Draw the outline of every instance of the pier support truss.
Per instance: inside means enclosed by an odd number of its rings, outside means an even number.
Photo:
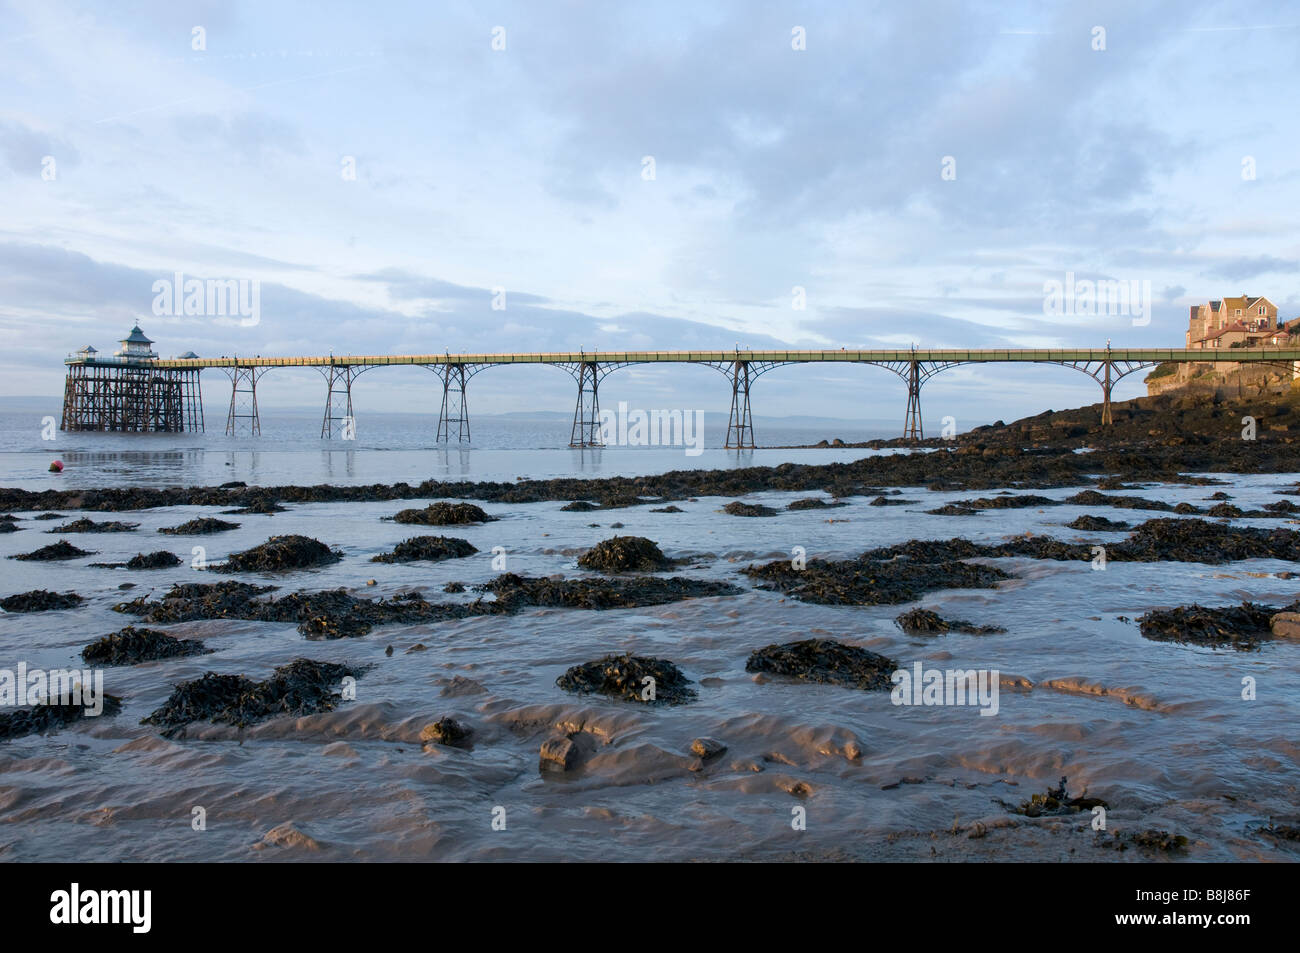
[[[198,369],[158,369],[147,365],[126,363],[112,364],[77,363],[69,365],[65,385],[61,429],[69,431],[148,432],[202,432],[203,422]]]
[[[731,388],[731,402],[727,432],[724,449],[752,449],[756,447],[753,429],[750,396],[751,386],[758,377],[775,368],[792,362],[780,361],[752,360],[742,356],[742,352],[738,352],[733,360],[717,362],[702,362],[722,372],[727,378]]]
[[[355,439],[356,429],[352,398],[352,384],[356,377],[369,368],[367,365],[337,364],[332,361],[327,365],[318,367],[328,383],[321,435],[321,439],[332,439],[338,436],[346,440]]]
[[[265,367],[241,365],[237,363],[225,369],[232,384],[232,394],[227,417],[226,432],[227,436],[237,436],[242,422],[247,425],[249,436],[260,436],[260,425],[256,389],[258,379],[267,371]]]
[[[573,365],[566,366],[577,382],[578,391],[569,447],[574,448],[592,448],[605,446],[600,426],[600,412],[598,390],[599,382],[612,368],[603,368],[595,362],[584,361]]]
[[[1101,386],[1103,395],[1101,417],[1101,424],[1106,427],[1113,424],[1111,395],[1114,385],[1128,375],[1140,370],[1157,366],[1161,362],[1155,361],[1117,360],[1106,359],[1095,361],[1064,361],[1042,362],[1057,364],[1077,370],[1091,377]]]
[[[436,437],[437,442],[450,442],[453,438],[462,443],[470,442],[471,437],[466,392],[467,381],[475,374],[491,364],[449,363],[423,365],[436,374],[442,383],[443,391]]]

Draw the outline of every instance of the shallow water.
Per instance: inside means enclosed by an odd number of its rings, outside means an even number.
[[[142,525],[133,533],[65,537],[97,555],[55,565],[4,560],[2,595],[39,588],[78,591],[90,600],[75,611],[0,615],[0,667],[74,667],[80,647],[135,620],[111,610],[113,603],[182,581],[226,579],[182,567],[138,573],[86,566],[165,548],[186,558],[200,544],[211,561],[284,533],[303,533],[343,549],[343,562],[318,571],[237,578],[311,590],[339,587],[372,598],[419,587],[431,601],[474,598],[441,593],[448,580],[475,584],[494,577],[492,548],[504,547],[509,572],[577,576],[576,557],[613,533],[650,536],[671,556],[693,558],[680,575],[735,581],[746,593],[629,611],[544,610],[436,624],[386,626],[359,640],[308,642],[288,623],[205,621],[150,627],[205,640],[217,654],[105,670],[105,688],[126,700],[120,716],[88,720],[48,736],[0,742],[0,857],[25,860],[464,859],[592,860],[769,858],[803,856],[927,859],[1141,860],[1153,854],[1096,849],[1088,815],[1043,819],[1012,818],[996,799],[1015,804],[1069,776],[1069,790],[1107,799],[1109,830],[1169,829],[1190,837],[1193,859],[1297,859],[1296,850],[1251,833],[1271,818],[1294,824],[1300,772],[1300,645],[1278,641],[1248,654],[1149,642],[1130,621],[1151,607],[1255,601],[1283,605],[1298,596],[1291,563],[1264,559],[1227,565],[1111,563],[992,560],[1015,576],[995,590],[941,591],[917,602],[947,617],[1007,626],[1006,635],[904,636],[892,620],[909,606],[812,606],[754,588],[739,568],[805,547],[809,557],[841,558],[911,538],[999,539],[1025,531],[1098,542],[1119,541],[1124,533],[1083,534],[1062,526],[1084,512],[1137,522],[1168,514],[1069,506],[946,517],[923,514],[941,503],[988,493],[942,493],[910,488],[906,507],[871,507],[863,497],[842,508],[745,519],[720,512],[725,498],[678,502],[684,514],[650,513],[651,505],[591,513],[562,513],[560,502],[484,506],[502,520],[481,526],[429,528],[380,521],[410,503],[299,504],[275,516],[238,516],[239,531],[188,540],[154,532],[216,509],[179,506],[113,516]],[[1031,692],[1001,691],[997,716],[983,718],[976,707],[900,707],[886,694],[754,678],[743,669],[748,653],[766,644],[819,636],[836,638],[888,655],[903,667],[994,669],[1039,683]],[[211,670],[259,677],[299,656],[376,666],[357,681],[358,697],[332,713],[272,720],[245,730],[205,724],[172,741],[137,723],[166,700],[172,685]],[[697,702],[656,708],[564,693],[554,681],[568,666],[620,651],[669,658],[697,683]],[[1273,501],[1295,475],[1233,477],[1225,487],[1145,487],[1135,495],[1199,504],[1222,488],[1244,509]],[[426,533],[465,537],[480,554],[435,564],[386,565],[367,561],[405,538]],[[540,774],[537,750],[557,726],[587,732],[596,752],[572,778]],[[473,726],[475,746],[468,751],[419,744],[422,726],[448,713]],[[43,534],[58,523],[22,520],[20,532],[0,535],[0,556],[29,551],[64,537]],[[723,740],[729,751],[697,772],[688,745],[699,735]],[[482,684],[482,694],[443,696],[444,684],[458,674]],[[744,499],[779,507],[810,493],[756,493]],[[1242,677],[1256,678],[1258,701],[1241,700]],[[1296,527],[1295,521],[1239,520],[1240,525]],[[193,808],[206,809],[207,830],[192,830]],[[792,830],[793,807],[806,811],[806,831]],[[506,830],[493,830],[493,809],[505,808]],[[986,823],[987,837],[965,836],[975,821]]]

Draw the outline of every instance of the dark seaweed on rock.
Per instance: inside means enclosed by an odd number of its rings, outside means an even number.
[[[670,505],[662,508],[653,508],[648,512],[657,513],[681,513],[685,511],[674,505]]]
[[[407,539],[398,544],[392,553],[379,554],[373,557],[370,561],[384,563],[395,563],[419,561],[439,561],[456,558],[462,558],[477,553],[478,549],[464,539],[444,536],[420,536]]]
[[[1047,507],[1060,505],[1060,501],[1039,495],[1027,494],[1018,495],[1012,494],[966,500],[955,501],[951,506],[975,510]]]
[[[692,683],[676,665],[668,660],[650,657],[624,655],[608,655],[602,659],[571,667],[555,681],[558,686],[567,691],[585,694],[597,694],[650,704],[679,704],[691,701],[698,695],[690,686]],[[650,685],[653,685],[653,698],[648,697]]]
[[[762,504],[752,504],[739,501],[733,501],[723,506],[723,512],[736,516],[749,517],[772,517],[778,514],[777,510]]]
[[[173,567],[182,563],[181,559],[170,552],[159,551],[149,554],[138,554],[127,561],[126,568],[133,570]]]
[[[1126,531],[1132,528],[1130,523],[1119,521],[1114,521],[1107,518],[1088,514],[1083,514],[1065,525],[1069,528],[1081,531],[1093,532],[1098,531]]]
[[[216,584],[186,584],[174,586],[158,601],[151,602],[145,597],[115,606],[116,611],[139,616],[143,621],[157,624],[216,618],[298,623],[299,631],[309,639],[327,639],[366,635],[375,624],[432,622],[472,615],[468,607],[428,603],[415,593],[389,600],[368,600],[353,596],[342,589],[310,593],[296,592],[277,599],[257,599],[275,587],[258,587],[244,583],[228,581]]]
[[[814,639],[781,644],[772,644],[752,653],[745,665],[747,671],[785,676],[813,682],[829,684],[865,690],[888,690],[892,687],[890,677],[897,665],[887,657],[867,650],[828,639]]]
[[[1159,850],[1168,853],[1184,853],[1190,841],[1186,836],[1162,830],[1149,829],[1137,832],[1113,831],[1107,833],[1099,832],[1095,835],[1094,846],[1121,851],[1127,850],[1130,845],[1151,850]]]
[[[1127,539],[1106,546],[1107,559],[1119,561],[1155,562],[1166,561],[1218,564],[1251,558],[1270,558],[1294,561],[1300,559],[1300,533],[1282,528],[1237,527],[1198,519],[1156,518],[1143,523]],[[1068,544],[1047,536],[1020,537],[998,545],[979,544],[960,538],[943,541],[912,541],[868,551],[859,560],[891,559],[900,555],[919,560],[1019,557],[1062,560],[1089,560],[1094,558],[1090,544]]]
[[[84,648],[81,653],[82,660],[90,664],[111,665],[131,665],[146,661],[203,654],[210,654],[213,650],[207,649],[202,641],[179,639],[158,631],[127,626],[118,632],[105,636]]]
[[[1161,561],[1200,562],[1210,564],[1257,558],[1269,558],[1293,561],[1300,560],[1300,533],[1282,528],[1237,527],[1195,519],[1179,519],[1166,518],[1150,520],[1138,527],[1128,539],[1107,549],[1109,558],[1148,562]]]
[[[1092,490],[1085,490],[1062,501],[1067,504],[1091,506],[1108,506],[1118,508],[1164,511],[1171,511],[1175,508],[1170,504],[1161,501],[1149,500],[1138,497],[1108,495]],[[1188,512],[1198,512],[1194,506]]]
[[[143,570],[173,567],[182,563],[181,559],[170,552],[159,551],[149,554],[138,554],[124,563],[92,563],[91,566],[97,568],[124,568],[132,570]]]
[[[210,517],[203,517],[188,521],[177,526],[160,528],[157,532],[172,535],[208,535],[231,530],[238,529],[240,524],[221,520]]]
[[[341,553],[331,549],[320,541],[300,535],[272,536],[264,543],[245,551],[231,554],[225,563],[211,567],[214,571],[223,573],[244,572],[277,572],[316,567],[332,564],[342,559]]]
[[[299,716],[333,710],[342,699],[332,688],[345,677],[359,678],[367,668],[300,658],[275,669],[270,679],[256,682],[242,675],[221,675],[210,672],[200,678],[178,684],[165,704],[140,722],[160,727],[163,737],[173,737],[184,727],[198,720],[231,724],[241,728],[277,715]]]
[[[646,572],[663,571],[673,568],[674,561],[665,557],[657,544],[648,538],[633,536],[616,536],[602,541],[579,557],[577,563],[581,568],[609,573]]]
[[[998,626],[983,626],[960,620],[946,620],[931,610],[917,608],[903,613],[896,617],[895,621],[903,631],[910,633],[925,634],[941,634],[951,631],[972,634],[997,634],[1006,632],[1005,628]]]
[[[836,500],[828,501],[821,498],[804,498],[790,502],[786,508],[793,511],[847,506],[848,504],[842,501]]]
[[[281,512],[285,512],[287,508],[269,498],[259,498],[245,506],[223,511],[221,515],[270,515]]]
[[[53,512],[44,512],[32,518],[35,520],[44,521],[67,518],[64,514]]]
[[[963,516],[977,516],[981,514],[981,510],[974,509],[951,503],[949,503],[937,508],[925,511],[928,515]]]
[[[728,583],[672,577],[641,576],[611,580],[587,578],[573,580],[521,577],[512,573],[502,573],[486,584],[474,587],[475,591],[495,593],[498,611],[512,612],[531,607],[564,607],[602,610],[607,609],[641,607],[666,604],[686,599],[739,594],[742,590]]]
[[[114,605],[114,611],[139,616],[146,622],[159,623],[173,623],[203,619],[231,618],[236,619],[259,619],[257,614],[249,614],[258,604],[253,597],[275,590],[275,586],[259,586],[239,581],[224,581],[219,583],[191,583],[175,584],[157,602],[150,602],[147,595],[131,601]]]
[[[1036,817],[1048,815],[1066,815],[1090,810],[1097,806],[1109,809],[1107,802],[1098,798],[1088,798],[1086,794],[1076,797],[1070,797],[1066,789],[1067,778],[1062,776],[1057,789],[1049,788],[1045,794],[1035,794],[1015,808],[1003,802],[998,801],[1013,813],[1029,817]]]
[[[600,509],[599,505],[583,500],[575,500],[560,508],[562,511],[571,512],[587,512]]]
[[[877,495],[868,505],[877,507],[890,506],[900,506],[913,504],[917,501],[898,498],[892,498],[881,495]]]
[[[80,518],[69,523],[54,528],[45,532],[62,534],[69,533],[106,533],[131,532],[138,528],[139,524],[114,521],[96,522],[87,518]]]
[[[86,599],[75,593],[62,594],[45,590],[35,590],[0,599],[0,606],[4,611],[14,613],[48,611],[75,608]]]
[[[1203,607],[1195,604],[1166,610],[1151,610],[1137,619],[1142,636],[1153,641],[1200,645],[1212,647],[1230,647],[1240,651],[1256,650],[1262,641],[1271,640],[1270,618],[1282,609],[1256,604],[1246,601],[1239,606]]]
[[[56,543],[48,545],[29,553],[13,555],[9,558],[22,561],[54,561],[65,560],[93,555],[93,552],[82,550],[63,539]]]
[[[406,509],[399,512],[392,517],[395,522],[406,524],[433,525],[462,525],[497,521],[497,517],[491,516],[475,504],[467,503],[451,503],[440,501],[429,505],[422,509]]]
[[[19,528],[14,523],[9,520],[0,519],[0,533],[5,533],[16,532]]]
[[[537,579],[506,573],[475,589],[496,594],[496,600],[479,599],[469,604],[429,603],[418,593],[405,593],[388,600],[368,600],[353,596],[343,589],[312,593],[296,592],[277,599],[257,599],[272,588],[231,581],[215,584],[176,584],[156,602],[143,597],[114,606],[114,610],[139,617],[143,622],[161,624],[216,618],[298,623],[299,631],[311,640],[363,636],[375,625],[439,622],[476,616],[510,614],[534,606],[606,609],[666,604],[688,598],[738,594],[742,590],[725,583],[675,578],[637,577],[615,580],[593,579],[569,580]]]
[[[9,713],[0,713],[0,740],[9,740],[32,734],[60,729],[88,717],[99,717],[116,715],[121,709],[121,698],[104,693],[102,700],[102,710],[98,716],[88,715],[85,704],[42,704],[27,708],[22,708]]]
[[[778,560],[759,566],[749,566],[742,572],[761,581],[759,588],[778,591],[805,602],[835,605],[878,605],[911,602],[932,591],[961,588],[995,588],[998,582],[1012,577],[999,568],[963,562],[955,558],[893,559],[862,558],[836,562],[811,559],[802,570],[793,569],[789,560]]]

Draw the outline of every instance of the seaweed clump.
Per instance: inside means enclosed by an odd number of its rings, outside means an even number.
[[[92,563],[91,566],[97,568],[124,568],[132,570],[142,570],[173,567],[183,562],[180,558],[167,551],[160,551],[149,554],[138,554],[126,562],[122,563]]]
[[[739,594],[743,590],[728,583],[675,577],[640,576],[618,580],[590,579],[569,580],[518,576],[512,573],[502,573],[489,582],[475,587],[475,591],[495,593],[496,601],[480,611],[510,613],[530,607],[561,607],[599,610],[642,607],[672,603],[686,599]]]
[[[745,664],[746,671],[792,677],[802,680],[866,690],[889,690],[891,686],[890,676],[897,666],[892,659],[874,652],[828,639],[811,639],[789,643],[769,645],[752,653]]]
[[[433,525],[459,525],[492,522],[499,518],[490,515],[476,505],[464,502],[454,503],[438,501],[422,509],[413,508],[402,510],[392,517],[395,522],[406,524]]]
[[[1066,815],[1092,809],[1097,806],[1109,809],[1107,802],[1098,798],[1088,798],[1086,794],[1076,797],[1070,797],[1066,789],[1067,778],[1063,775],[1056,789],[1049,788],[1044,794],[1036,794],[1016,807],[1011,807],[1004,802],[1000,802],[1013,813],[1032,818],[1050,815]]]
[[[943,634],[951,631],[972,634],[992,634],[1005,633],[1006,629],[996,625],[984,626],[960,620],[952,620],[944,619],[931,610],[916,608],[903,613],[896,617],[895,621],[904,632],[915,634]]]
[[[15,555],[10,558],[22,561],[60,561],[93,555],[93,552],[82,550],[63,539],[56,543],[48,545],[29,553]]]
[[[777,510],[762,504],[752,504],[739,501],[731,501],[723,507],[723,512],[730,515],[746,517],[772,517],[778,514]]]
[[[128,626],[118,632],[105,636],[84,648],[81,653],[82,660],[90,664],[112,665],[129,665],[152,660],[208,654],[215,650],[207,649],[202,641],[178,639],[159,631]]]
[[[558,686],[567,691],[585,694],[597,694],[652,704],[680,704],[693,700],[698,694],[690,687],[692,683],[674,663],[664,659],[623,654],[606,656],[602,659],[571,667],[555,681]]]
[[[240,524],[221,520],[210,517],[203,517],[194,519],[173,527],[165,527],[158,529],[159,533],[171,535],[208,535],[238,529]]]
[[[603,572],[619,573],[644,571],[649,572],[671,569],[675,562],[665,557],[657,544],[648,538],[636,536],[615,536],[601,542],[578,558],[578,565],[583,568]]]
[[[842,501],[838,500],[827,501],[821,498],[812,497],[795,500],[787,504],[786,510],[796,511],[814,509],[818,509],[847,506],[848,504]]]
[[[224,573],[243,572],[275,572],[317,567],[331,564],[342,560],[342,553],[331,549],[320,541],[300,535],[272,536],[264,543],[245,551],[231,554],[225,563],[212,567],[215,571]]]
[[[97,522],[84,517],[46,531],[50,533],[106,533],[131,532],[138,528],[139,524],[115,521]]]
[[[299,716],[333,710],[343,697],[331,689],[344,678],[361,676],[367,668],[301,658],[275,669],[270,678],[256,682],[243,675],[222,675],[210,672],[200,678],[177,684],[166,702],[141,722],[159,727],[164,737],[173,737],[189,724],[200,721],[231,724],[241,728],[277,715]]]
[[[379,554],[371,558],[371,562],[394,563],[421,561],[439,561],[456,558],[462,558],[477,553],[478,549],[464,539],[444,536],[420,536],[407,539],[396,545],[392,553]]]
[[[105,693],[102,698],[102,709],[99,715],[89,715],[84,703],[39,704],[29,708],[22,708],[9,713],[0,713],[0,740],[7,740],[63,728],[84,718],[115,715],[121,710],[121,698]]]
[[[873,558],[876,553],[869,553],[857,559],[841,561],[810,560],[803,569],[795,569],[789,560],[778,560],[759,566],[749,566],[742,572],[761,581],[759,588],[778,591],[805,602],[833,605],[869,605],[898,604],[915,601],[928,592],[944,589],[967,588],[995,588],[999,581],[1010,578],[1009,574],[996,567],[963,562],[942,551],[940,558],[918,551],[915,558]]]
[[[1103,531],[1125,531],[1131,529],[1131,524],[1123,521],[1114,521],[1107,518],[1084,513],[1069,523],[1065,524],[1067,528],[1088,532]]]
[[[58,610],[73,608],[81,604],[86,598],[76,593],[62,594],[45,590],[35,590],[10,596],[0,600],[0,608],[7,612],[19,613]]]
[[[1211,647],[1230,647],[1239,651],[1251,651],[1257,649],[1261,642],[1271,639],[1270,619],[1279,609],[1246,601],[1239,606],[1205,607],[1196,604],[1164,610],[1151,610],[1137,619],[1142,636],[1152,641],[1199,645]]]

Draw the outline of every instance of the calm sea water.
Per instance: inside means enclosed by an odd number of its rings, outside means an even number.
[[[298,411],[264,412],[261,436],[225,436],[220,420],[201,434],[133,434],[54,432],[54,440],[43,439],[43,410],[35,409],[0,412],[0,485],[24,487],[136,485],[147,486],[210,485],[238,479],[253,485],[408,482],[417,483],[427,479],[513,480],[520,475],[535,479],[581,475],[592,477],[657,473],[680,469],[709,469],[782,463],[791,460],[817,462],[856,459],[862,451],[820,449],[807,451],[761,450],[740,453],[723,450],[727,421],[722,415],[706,415],[698,455],[681,446],[612,446],[597,450],[568,449],[572,421],[558,417],[539,420],[485,416],[475,421],[470,444],[441,444],[436,441],[436,418],[412,414],[373,414],[358,418],[355,440],[321,439],[321,414]],[[758,424],[755,439],[765,446],[804,445],[837,438],[855,442],[897,435],[879,426]],[[49,463],[57,458],[66,465],[63,474],[49,474]],[[57,400],[48,413],[58,416]]]

